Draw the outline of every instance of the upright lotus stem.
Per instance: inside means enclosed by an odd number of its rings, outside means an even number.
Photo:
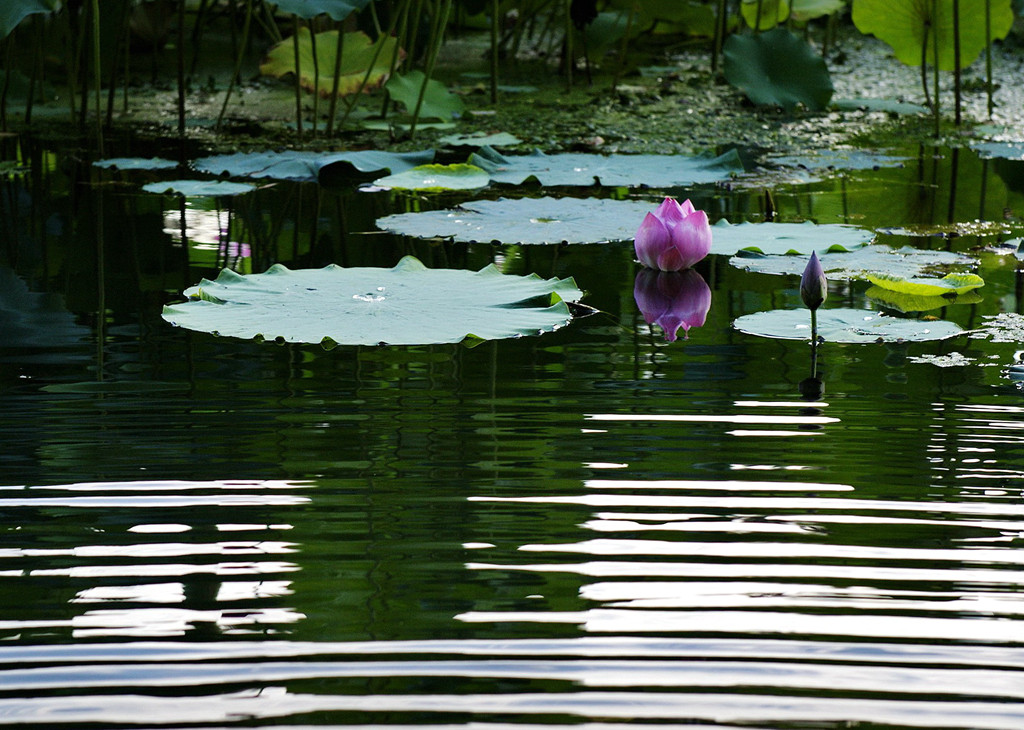
[[[812,252],[811,257],[802,275],[800,287],[800,295],[805,305],[811,312],[811,336],[812,346],[817,344],[817,332],[816,311],[824,302],[827,298],[827,282],[822,265],[815,252]]]

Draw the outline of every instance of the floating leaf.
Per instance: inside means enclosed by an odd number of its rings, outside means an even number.
[[[464,104],[461,98],[451,93],[444,84],[434,79],[429,79],[419,109],[418,118],[450,120],[464,112]],[[415,110],[420,96],[425,76],[422,71],[417,70],[403,75],[396,74],[390,78],[385,86],[392,99],[403,104],[411,115]]]
[[[779,105],[789,112],[799,103],[813,110],[823,110],[828,104],[833,92],[833,86],[824,59],[813,51],[807,42],[799,38],[783,27],[777,27],[765,32],[752,35],[730,35],[723,46],[724,74],[729,83],[743,91],[752,102],[761,105]]]
[[[342,152],[313,152],[296,150],[283,152],[265,151],[213,156],[196,160],[193,165],[196,170],[213,174],[225,174],[234,177],[266,178],[297,181],[318,181],[320,174],[337,174],[342,168],[367,174],[384,172],[399,173],[434,160],[434,150],[403,153],[395,153],[373,150]]]
[[[866,279],[869,273],[879,273],[909,278],[924,275],[937,269],[963,268],[975,265],[976,261],[967,255],[945,251],[920,250],[909,247],[894,249],[880,245],[872,245],[848,252],[819,252],[819,257],[823,268],[829,279]],[[744,252],[730,259],[730,263],[738,268],[763,274],[782,275],[800,275],[806,265],[805,256],[779,255],[763,255],[756,253]]]
[[[93,166],[106,169],[133,170],[159,170],[172,169],[178,167],[178,163],[174,161],[155,157],[153,158],[111,158],[94,161]]]
[[[832,106],[840,110],[855,111],[860,110],[885,112],[899,114],[922,114],[928,112],[928,108],[922,105],[905,102],[897,99],[871,98],[853,98],[847,99],[832,100]]]
[[[176,194],[186,197],[205,197],[234,196],[250,192],[256,189],[255,185],[225,181],[183,180],[176,180],[152,183],[144,185],[142,189],[147,192],[163,194]]]
[[[879,228],[877,232],[890,235],[917,237],[940,236],[956,237],[965,236],[991,236],[1012,233],[1014,227],[1003,221],[974,221],[970,222],[959,222],[944,224],[919,224],[902,227]]]
[[[749,223],[731,224],[723,218],[712,227],[713,236],[712,253],[732,255],[741,250],[756,251],[765,254],[793,254],[809,255],[813,250],[821,255],[829,251],[848,251],[865,246],[875,238],[872,231],[843,224],[815,224],[809,221],[802,223]]]
[[[322,14],[327,14],[331,19],[341,22],[354,12],[362,11],[370,4],[371,0],[274,0],[274,4],[277,5],[278,12],[296,15],[304,19],[310,19]]]
[[[406,171],[384,177],[374,181],[374,184],[381,187],[423,190],[467,190],[485,187],[490,183],[488,174],[480,168],[469,164],[461,163],[450,165],[431,164],[418,166]]]
[[[876,286],[872,286],[865,292],[865,296],[888,309],[893,309],[904,313],[919,312],[925,312],[946,307],[957,304],[976,304],[984,300],[976,291],[969,291],[960,295],[948,295],[924,296],[901,293]]]
[[[976,339],[987,339],[995,343],[1024,343],[1024,315],[1012,312],[1003,312],[996,315],[987,315],[983,317],[983,324],[978,328],[970,332],[970,337]]]
[[[308,91],[330,96],[334,88],[334,72],[337,50],[338,31],[327,31],[316,34],[316,65],[314,65],[313,41],[309,28],[301,27],[297,34],[273,46],[260,66],[260,74],[279,77],[296,72],[295,43],[298,39],[300,84]],[[393,59],[400,52],[395,37],[384,36],[378,41],[380,48],[363,32],[345,33],[338,82],[338,95],[343,96],[380,87],[388,77]]]
[[[538,199],[513,199],[483,200],[464,203],[456,209],[391,215],[377,220],[377,227],[399,234],[427,238],[439,237],[467,243],[484,242],[533,244],[596,243],[632,240],[644,216],[655,209],[655,205],[648,202],[545,197]]]
[[[481,147],[486,146],[493,147],[516,146],[522,144],[522,140],[507,132],[501,132],[492,134],[476,133],[465,135],[450,135],[443,137],[439,140],[441,144],[454,147],[465,146]]]
[[[900,293],[918,296],[941,296],[951,294],[960,294],[984,286],[984,280],[976,274],[952,273],[940,279],[906,278],[887,273],[875,273],[867,275],[868,280],[879,287]]]
[[[986,38],[986,9],[990,18],[990,39],[1003,39],[1009,32],[1013,22],[1011,0],[857,0],[852,6],[852,19],[859,32],[873,35],[891,46],[897,58],[908,66],[921,66],[923,50],[927,51],[927,64],[934,64],[934,52],[937,46],[939,70],[954,70],[954,44],[953,3],[959,2],[959,44],[961,69],[969,66],[989,42]]]
[[[859,344],[880,342],[941,340],[960,334],[963,330],[956,324],[941,320],[926,321],[891,317],[869,310],[839,308],[817,310],[817,334],[828,342]],[[741,316],[734,321],[734,327],[742,332],[771,338],[809,340],[811,333],[809,313],[803,309],[790,310],[776,310]]]
[[[998,158],[1012,160],[1024,160],[1024,143],[1018,142],[981,142],[972,145],[972,148],[977,151],[983,159],[987,159]]]
[[[766,161],[772,164],[787,167],[795,167],[813,170],[827,169],[852,170],[877,169],[883,167],[901,167],[907,161],[906,157],[885,154],[874,150],[849,150],[826,149],[810,151],[806,154],[769,156]]]
[[[555,330],[569,322],[572,316],[566,303],[583,297],[572,279],[543,279],[535,275],[523,276],[504,275],[493,264],[477,272],[451,269],[427,269],[416,258],[406,256],[393,268],[344,268],[333,265],[320,269],[291,270],[276,264],[265,273],[244,276],[225,269],[215,281],[205,280],[183,292],[191,301],[164,307],[163,318],[175,325],[226,336],[335,345],[458,343],[469,338],[488,340],[536,334]]]
[[[591,186],[595,184],[614,187],[676,187],[695,184],[719,182],[745,170],[735,149],[716,157],[689,157],[678,155],[605,155],[578,153],[568,153],[548,155],[538,150],[531,154],[504,157],[488,147],[471,156],[469,162],[487,170],[495,183],[520,185],[532,177],[545,186]]]

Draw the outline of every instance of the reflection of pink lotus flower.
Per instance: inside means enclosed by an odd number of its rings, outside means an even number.
[[[705,212],[696,210],[688,199],[680,205],[676,200],[666,197],[661,205],[653,212],[646,215],[635,236],[635,248],[638,259],[647,267],[664,271],[676,271],[689,268],[704,258],[710,251],[712,240],[712,232]]]
[[[638,272],[635,282],[634,295],[638,307],[648,324],[656,324],[663,329],[667,341],[676,341],[678,328],[682,327],[687,335],[690,328],[703,326],[711,303],[711,290],[699,273],[691,269],[677,272],[663,272],[644,269]]]

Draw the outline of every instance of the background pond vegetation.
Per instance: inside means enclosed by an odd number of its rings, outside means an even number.
[[[998,18],[962,75],[926,57],[946,35],[919,36],[929,81],[856,32],[842,3],[744,3],[520,2],[314,0],[145,3],[13,1],[0,12],[4,77],[0,183],[0,441],[0,581],[0,723],[34,727],[545,727],[974,728],[1016,730],[1024,724],[1021,582],[1024,464],[1021,434],[1024,332],[1024,138],[1014,103],[1017,43],[996,2],[959,10]],[[737,43],[753,44],[762,63],[780,43],[821,58],[835,93],[820,103],[751,100],[729,83]],[[654,272],[637,264],[632,236],[666,196],[689,200],[713,222],[711,255],[684,272]],[[217,335],[223,325],[179,326],[181,311],[223,311],[230,303],[273,326]],[[800,277],[813,251],[829,283],[813,345]],[[300,74],[257,77],[259,62],[297,36]],[[346,65],[360,32],[363,76]],[[985,49],[994,56],[991,109]]]

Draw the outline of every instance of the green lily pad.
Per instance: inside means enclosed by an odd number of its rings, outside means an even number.
[[[887,273],[874,273],[867,275],[868,280],[879,287],[900,293],[918,296],[940,296],[952,294],[960,294],[984,286],[984,280],[976,274],[964,273],[951,273],[940,279],[928,278],[905,278]]]
[[[964,331],[956,324],[941,320],[927,321],[890,317],[871,310],[839,308],[817,310],[817,334],[827,342],[858,344],[863,343],[942,340],[960,334]],[[746,333],[770,338],[810,340],[810,313],[804,309],[791,310],[776,310],[741,316],[734,321],[734,328]]]
[[[5,38],[19,25],[22,20],[32,14],[53,13],[59,5],[59,0],[5,0],[0,6],[0,40]]]
[[[960,304],[978,304],[984,299],[978,292],[971,290],[959,295],[939,295],[925,296],[902,293],[872,285],[865,293],[866,297],[878,303],[886,308],[906,313],[925,312]]]
[[[468,190],[486,187],[490,181],[488,174],[480,168],[469,164],[461,163],[451,165],[431,164],[418,166],[404,172],[383,177],[374,181],[374,185],[382,187],[421,190]]]
[[[920,66],[922,62],[922,50],[926,47],[928,65],[934,64],[934,49],[938,47],[938,67],[942,70],[952,71],[955,65],[954,54],[953,0],[857,0],[852,6],[852,19],[859,32],[873,35],[891,46],[897,58],[909,66]],[[959,39],[961,68],[968,67],[986,46],[986,6],[990,13],[990,36],[992,40],[1004,38],[1010,31],[1013,21],[1012,0],[956,0],[959,4]]]
[[[741,0],[740,7],[740,12],[748,27],[763,31],[776,27],[780,23],[785,21],[790,13],[789,0]],[[760,17],[757,16],[760,10]]]
[[[335,21],[343,21],[354,12],[362,11],[372,0],[273,0],[280,13],[294,14],[303,19],[310,19],[322,14],[326,14]]]
[[[278,180],[305,181],[317,181],[321,174],[336,174],[341,170],[368,174],[384,172],[400,173],[419,165],[430,163],[434,157],[434,150],[399,153],[394,153],[375,150],[340,152],[295,151],[269,151],[251,152],[212,156],[196,160],[192,165],[196,170],[217,175],[224,174],[234,177],[269,178]]]
[[[825,274],[831,279],[867,279],[869,274],[880,274],[908,278],[925,275],[938,269],[963,268],[974,266],[977,262],[967,255],[946,251],[921,250],[908,247],[894,249],[880,245],[872,245],[848,252],[837,251],[818,253]],[[780,275],[800,275],[806,265],[806,256],[780,255],[764,255],[754,252],[743,252],[729,261],[738,268],[763,274]]]
[[[846,8],[847,3],[843,0],[793,0],[791,4],[791,16],[794,21],[801,23],[820,17],[834,14]]]
[[[241,275],[225,269],[215,281],[205,280],[183,292],[190,301],[164,307],[163,318],[172,324],[199,331],[241,338],[310,343],[356,345],[392,344],[397,345],[456,343],[469,339],[490,340],[550,332],[568,323],[572,317],[566,303],[583,297],[572,279],[543,279],[535,275],[523,276],[504,275],[493,264],[477,272],[451,269],[427,269],[418,259],[406,256],[393,268],[344,268],[333,265],[320,269],[292,270],[276,264],[263,274]]]
[[[195,180],[175,180],[158,182],[147,184],[142,187],[143,191],[161,194],[175,194],[187,197],[209,197],[232,196],[244,194],[256,189],[256,186],[251,184],[223,181]]]
[[[813,110],[821,110],[827,107],[833,93],[833,85],[824,59],[815,52],[807,42],[782,27],[775,27],[768,31],[752,35],[731,34],[723,46],[724,74],[729,83],[743,91],[752,102],[759,105],[780,106],[791,112],[799,103]]]
[[[540,244],[581,243],[601,243],[632,240],[645,215],[658,207],[652,203],[588,198],[584,199],[547,197],[536,199],[507,199],[470,201],[455,209],[390,215],[376,221],[379,228],[403,235],[425,238],[444,238],[466,243]]]
[[[331,95],[335,86],[334,72],[337,54],[338,31],[327,31],[315,34],[315,64],[313,37],[308,28],[302,27],[295,36],[286,39],[271,48],[260,68],[260,74],[277,77],[296,73],[295,44],[298,43],[300,84],[306,90],[326,97]],[[337,87],[340,97],[381,86],[388,77],[393,58],[401,53],[395,37],[385,36],[375,43],[363,32],[344,33],[342,54]]]
[[[1020,142],[982,142],[971,145],[972,149],[976,150],[982,158],[987,159],[998,158],[1012,160],[1024,160],[1024,143]]]
[[[470,157],[469,162],[487,170],[495,183],[521,185],[532,177],[544,186],[591,186],[596,184],[614,187],[676,187],[696,184],[720,182],[744,171],[743,165],[735,149],[716,157],[705,156],[691,157],[676,155],[604,155],[580,153],[546,154],[538,150],[531,154],[505,157],[486,147]]]
[[[479,147],[487,146],[492,148],[510,146],[516,146],[522,144],[522,140],[508,132],[500,132],[491,134],[477,133],[465,135],[450,135],[443,137],[439,140],[441,144],[454,147],[466,146]]]
[[[178,163],[174,161],[155,157],[153,158],[110,158],[94,161],[93,166],[106,169],[133,170],[161,170],[172,169],[178,167]]]
[[[437,119],[448,121],[460,115],[464,110],[464,104],[461,97],[452,94],[444,84],[434,79],[429,79],[420,105],[418,117],[422,119]],[[422,71],[416,70],[403,75],[395,74],[386,82],[385,87],[392,99],[404,105],[409,113],[413,113],[419,99],[425,76]]]
[[[1013,233],[1013,227],[1004,221],[976,221],[967,222],[957,222],[945,224],[921,224],[899,227],[879,228],[877,232],[885,234],[911,237],[952,236],[992,236]]]
[[[769,156],[766,161],[775,165],[813,170],[829,169],[834,170],[855,170],[876,169],[884,167],[900,167],[907,161],[906,157],[885,154],[874,150],[847,150],[825,149],[816,150],[806,154]]]
[[[713,237],[711,253],[732,255],[742,250],[755,251],[764,254],[800,254],[805,256],[816,250],[821,255],[830,251],[848,251],[862,247],[870,243],[875,235],[872,231],[845,224],[815,224],[809,221],[802,223],[749,223],[731,224],[723,218],[712,227]]]

